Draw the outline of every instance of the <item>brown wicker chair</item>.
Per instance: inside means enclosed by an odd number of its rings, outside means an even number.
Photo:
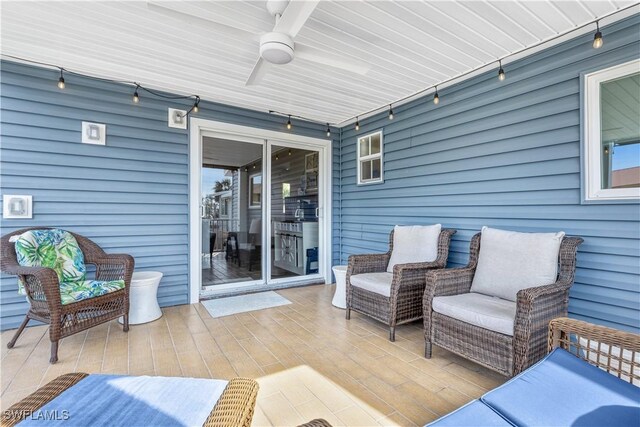
[[[18,264],[14,244],[9,241],[11,237],[35,229],[47,229],[47,227],[34,227],[18,230],[3,236],[0,242],[0,271],[19,276],[25,284],[25,289],[30,306],[24,320],[7,346],[11,349],[29,321],[33,319],[49,324],[49,334],[51,342],[51,354],[50,363],[57,363],[58,341],[63,338],[119,317],[123,316],[123,330],[128,332],[129,288],[134,267],[134,259],[129,254],[106,254],[100,247],[90,240],[72,232],[84,256],[85,263],[96,265],[96,280],[125,280],[125,288],[104,295],[63,305],[61,300],[58,277],[53,269],[42,267],[26,267]]]
[[[351,276],[359,274],[386,271],[392,253],[394,230],[390,232],[388,252],[379,254],[353,255],[349,256],[346,278],[346,319],[350,319],[351,309],[389,325],[389,341],[395,341],[395,329],[397,325],[411,322],[422,318],[422,297],[424,293],[425,281],[425,273],[431,269],[440,269],[446,266],[451,238],[457,231],[452,229],[442,229],[438,241],[438,255],[436,260],[432,262],[403,264],[394,265],[393,278],[389,297],[351,285]]]
[[[469,293],[478,262],[481,233],[477,233],[471,240],[469,262],[466,267],[431,271],[426,274],[426,285],[423,301],[425,341],[425,357],[430,359],[434,344],[507,376],[515,376],[545,356],[547,351],[547,336],[549,323],[552,319],[567,315],[569,291],[574,281],[577,248],[584,240],[577,237],[565,237],[562,241],[559,253],[559,270],[557,281],[553,284],[520,290],[517,295],[514,334],[510,336],[467,323],[433,311],[432,304],[434,297],[456,295]]]

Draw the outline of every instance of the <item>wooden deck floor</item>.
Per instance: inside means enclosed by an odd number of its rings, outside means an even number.
[[[331,306],[334,286],[320,285],[277,291],[294,304],[215,319],[199,304],[165,308],[163,318],[149,324],[132,326],[129,333],[122,332],[121,326],[116,321],[64,339],[60,345],[59,362],[53,366],[48,363],[50,342],[44,326],[29,328],[13,349],[7,350],[6,345],[14,331],[6,331],[1,334],[1,407],[6,407],[61,374],[75,371],[143,375],[183,376],[214,378],[248,377],[257,379],[261,386],[253,425],[294,425],[321,416],[335,425],[422,425],[462,405],[504,382],[505,378],[436,347],[431,360],[423,358],[423,335],[420,323],[398,327],[396,343],[387,341],[387,328],[355,313],[350,321],[344,320],[344,311]]]

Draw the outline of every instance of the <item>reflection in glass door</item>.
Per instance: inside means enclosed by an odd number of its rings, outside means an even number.
[[[271,145],[270,199],[269,213],[271,225],[272,248],[270,252],[271,270],[270,280],[311,275],[319,272],[319,187],[320,183],[319,152],[314,150]]]
[[[261,260],[262,243],[263,182],[262,178],[264,141],[260,140],[254,143],[204,136],[202,146],[201,195],[202,245],[201,255],[202,277],[202,290],[206,292],[265,282]]]

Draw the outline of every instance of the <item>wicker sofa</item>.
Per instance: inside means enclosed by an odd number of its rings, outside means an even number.
[[[457,410],[428,425],[438,427],[467,425],[482,426],[526,426],[530,425],[579,426],[628,426],[640,424],[640,367],[640,335],[621,331],[569,318],[557,318],[550,322],[548,345],[549,356],[504,384]]]
[[[567,315],[569,292],[574,280],[577,247],[584,240],[578,237],[559,237],[559,248],[552,257],[556,263],[557,275],[555,283],[522,289],[515,294],[514,303],[503,304],[501,298],[489,298],[489,304],[496,304],[496,313],[500,310],[514,310],[515,316],[507,320],[502,331],[470,323],[434,310],[434,300],[439,297],[470,295],[480,253],[481,232],[471,238],[469,263],[466,267],[428,271],[426,278],[426,284],[423,301],[425,344],[425,357],[430,358],[434,344],[460,355],[506,376],[515,376],[545,356],[547,331],[549,320]],[[489,317],[499,314],[489,313]]]
[[[346,277],[346,319],[350,319],[351,309],[384,323],[389,326],[389,341],[395,341],[395,329],[397,325],[411,322],[422,318],[422,301],[425,285],[425,273],[432,269],[440,269],[446,266],[451,238],[457,231],[452,229],[441,229],[437,242],[437,258],[432,262],[417,262],[393,265],[391,284],[385,288],[389,295],[352,285],[353,276],[371,273],[386,273],[394,248],[394,230],[390,231],[389,242],[389,249],[386,253],[378,254],[351,255],[349,259]]]

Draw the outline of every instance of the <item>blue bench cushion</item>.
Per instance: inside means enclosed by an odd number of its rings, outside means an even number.
[[[497,427],[511,426],[513,425],[479,400],[475,400],[427,425],[427,427],[432,426],[442,427],[453,426]]]
[[[36,427],[53,426],[75,427],[148,426],[202,426],[225,389],[229,381],[198,378],[131,376],[91,374],[63,392],[34,412],[32,416],[19,423],[20,427],[32,426]],[[43,418],[48,414],[57,414],[57,419]]]
[[[543,360],[496,389],[485,394],[480,400],[517,426],[598,426],[609,425],[613,426],[640,425],[640,388],[639,388],[579,359],[563,349],[556,349]]]

